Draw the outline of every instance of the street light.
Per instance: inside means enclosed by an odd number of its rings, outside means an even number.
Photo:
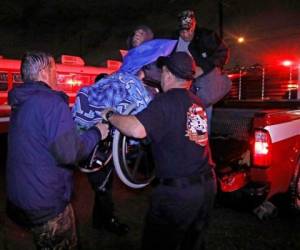
[[[237,40],[238,43],[244,43],[245,41],[244,37],[238,37]]]

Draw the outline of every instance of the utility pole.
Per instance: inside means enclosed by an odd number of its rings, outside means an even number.
[[[219,20],[219,34],[221,39],[223,39],[223,0],[219,0],[218,3]]]

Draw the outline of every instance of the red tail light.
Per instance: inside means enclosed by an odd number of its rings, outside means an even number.
[[[270,136],[267,130],[256,130],[254,133],[254,139],[252,153],[253,164],[256,166],[264,167],[268,167],[271,163],[272,158],[271,145],[272,144]]]

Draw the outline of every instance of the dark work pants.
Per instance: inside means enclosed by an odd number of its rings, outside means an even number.
[[[211,211],[212,211],[216,190],[216,182],[215,178],[211,178],[208,180],[204,180],[200,183],[194,184],[184,188],[161,185],[157,186],[154,190],[151,197],[150,206],[146,216],[145,224],[142,241],[142,249],[145,250],[155,249],[172,250],[196,250],[205,248],[205,237]]]
[[[108,222],[113,217],[114,213],[114,207],[112,199],[112,188],[113,174],[109,172],[111,172],[113,165],[111,163],[103,169],[96,172],[87,174],[88,175],[88,179],[95,193],[95,198],[93,210],[93,226],[99,227]]]

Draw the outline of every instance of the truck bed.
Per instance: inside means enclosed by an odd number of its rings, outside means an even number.
[[[213,158],[217,165],[233,165],[237,166],[246,163],[250,161],[250,147],[249,143],[253,124],[253,120],[255,116],[260,116],[278,111],[287,110],[300,109],[300,100],[227,100],[222,103],[220,103],[214,107],[213,112],[211,128],[211,136],[210,140]]]
[[[239,109],[235,108],[223,108],[219,107],[214,109],[213,113],[212,122],[212,131],[210,141],[212,149],[213,158],[216,163],[224,165],[231,164],[236,165],[249,148],[249,142],[250,134],[252,127],[252,121],[256,113],[257,113],[262,109],[258,108],[254,109],[244,108]]]

